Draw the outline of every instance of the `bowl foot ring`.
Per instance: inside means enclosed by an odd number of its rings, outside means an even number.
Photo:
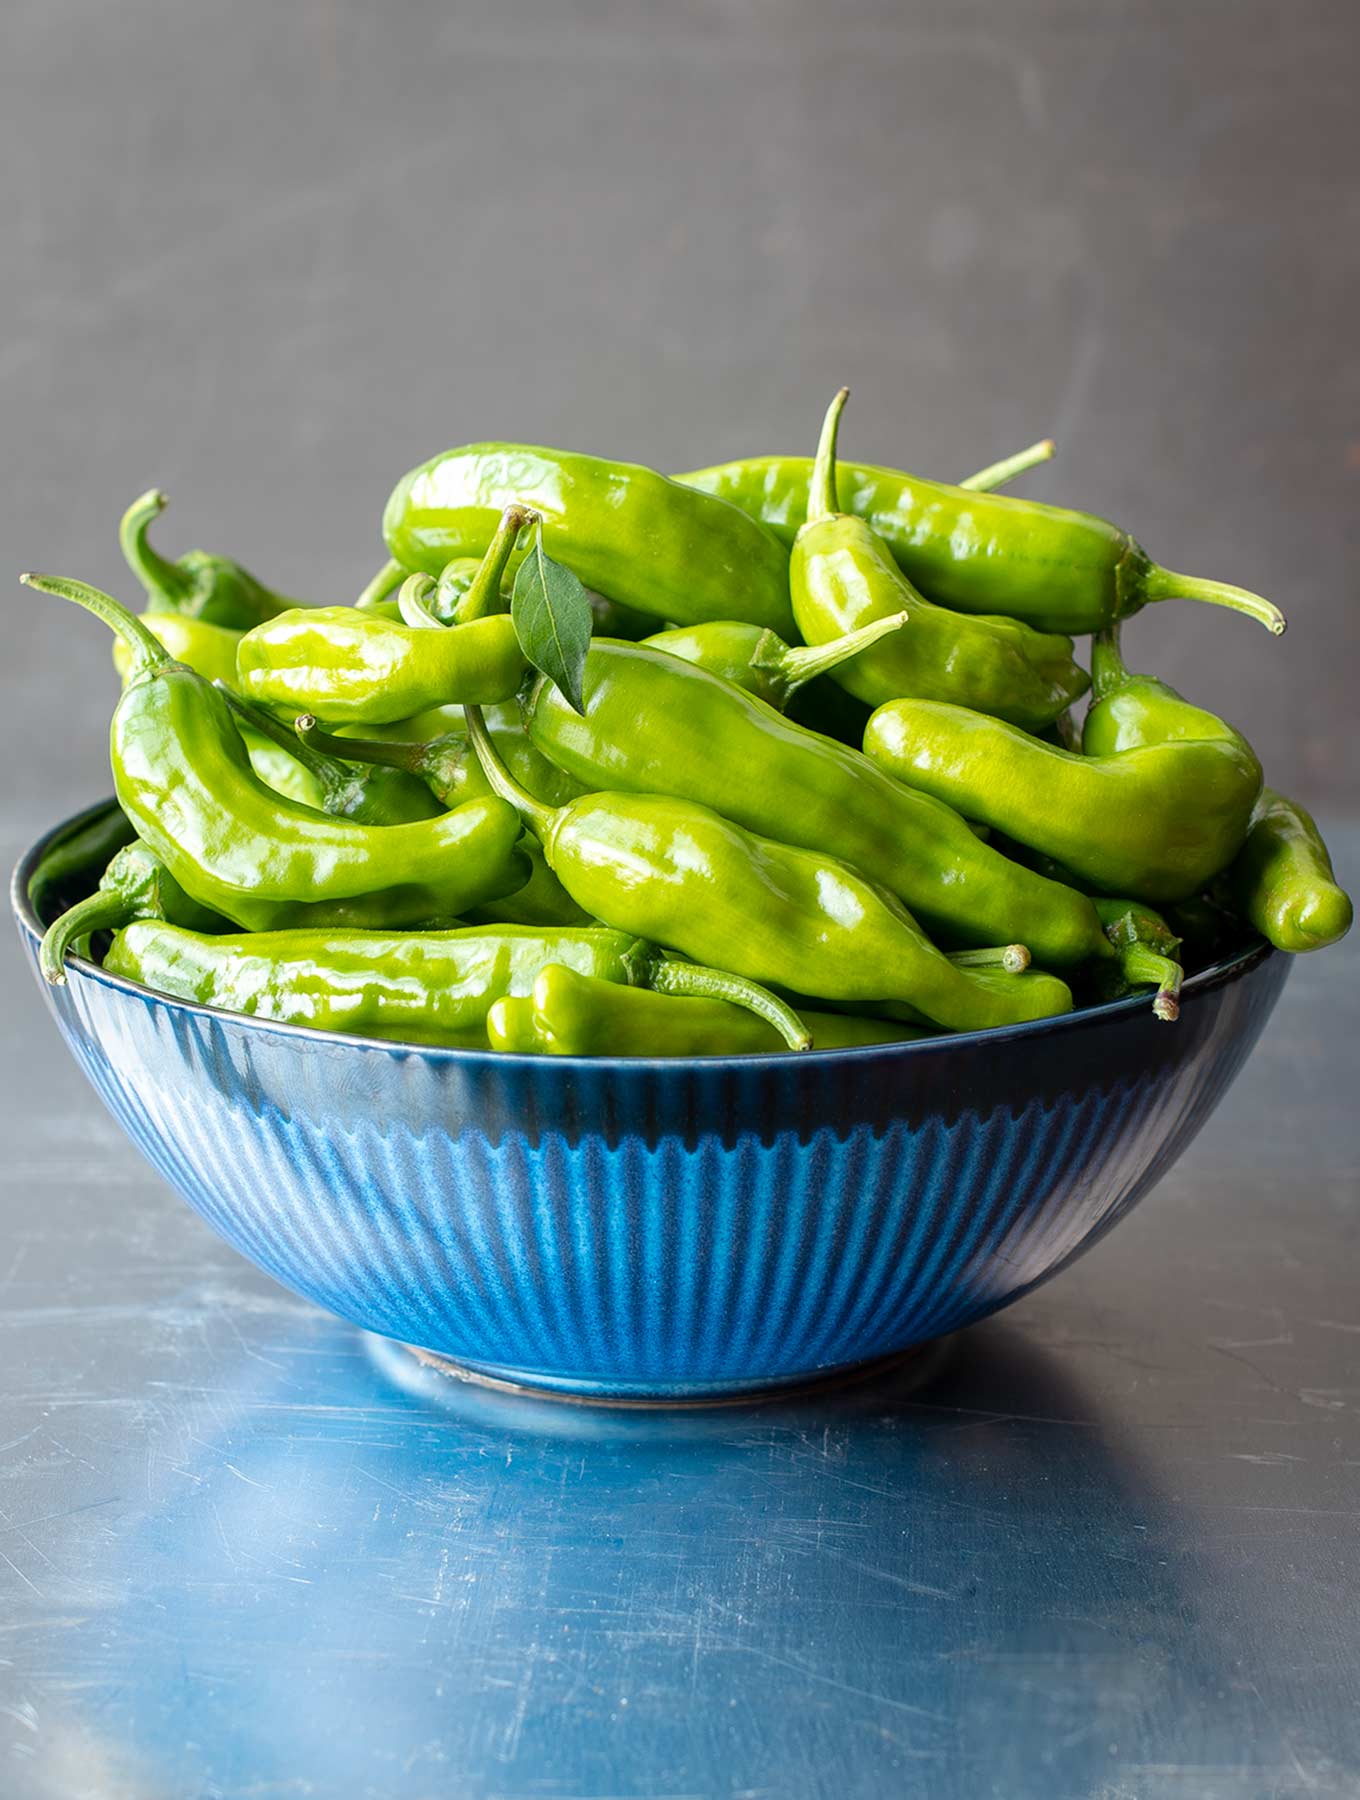
[[[584,1381],[544,1381],[452,1357],[394,1340],[379,1340],[385,1350],[410,1358],[423,1369],[448,1380],[493,1392],[539,1401],[546,1400],[578,1406],[651,1411],[738,1407],[819,1396],[843,1388],[856,1387],[891,1374],[895,1377],[894,1392],[900,1391],[903,1378],[909,1374],[908,1387],[918,1387],[934,1377],[942,1360],[945,1339],[935,1339],[874,1359],[832,1367],[819,1373],[745,1385],[734,1383],[687,1389],[678,1384],[671,1392],[619,1391],[600,1384],[598,1390]]]

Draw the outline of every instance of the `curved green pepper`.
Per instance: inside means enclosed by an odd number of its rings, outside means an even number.
[[[505,509],[471,587],[462,598],[472,615],[453,629],[433,629],[440,621],[427,615],[414,624],[392,621],[378,608],[311,608],[290,612],[246,634],[238,649],[239,687],[253,699],[342,722],[391,723],[446,703],[496,703],[511,699],[528,667],[509,615],[480,610],[498,585],[528,512],[514,505]],[[410,616],[407,603],[417,597],[406,583],[400,601],[404,619]]]
[[[1010,976],[1004,995],[939,953],[903,907],[853,868],[830,857],[757,837],[707,808],[667,796],[615,792],[590,794],[556,810],[533,799],[506,771],[475,708],[467,709],[469,733],[488,780],[516,808],[542,844],[546,861],[571,897],[593,917],[759,982],[833,1001],[904,1001],[930,1021],[954,1029],[981,1029],[1066,1011],[1072,1003],[1066,987],[1051,977]]]
[[[147,628],[175,660],[192,668],[207,680],[235,689],[237,685],[237,652],[245,632],[171,612],[141,614]],[[120,678],[125,683],[137,660],[131,647],[120,637],[114,640],[113,661]]]
[[[673,996],[611,983],[559,963],[544,967],[528,995],[511,995],[496,1000],[487,1014],[487,1035],[492,1049],[513,1052],[580,1056],[673,1057],[771,1054],[787,1048],[779,1034],[757,1016],[719,1000]],[[814,1048],[825,1049],[913,1040],[933,1034],[894,1021],[802,1010],[799,1015],[812,1034]]]
[[[835,468],[837,430],[848,390],[841,389],[827,414],[813,472],[807,518],[794,541],[789,574],[793,608],[802,637],[810,644],[823,644],[878,620],[907,612],[909,628],[834,671],[835,681],[870,706],[908,695],[963,705],[1033,731],[1048,725],[1088,688],[1088,677],[1073,659],[1070,637],[1041,633],[1012,618],[964,616],[932,604],[903,576],[883,539],[861,517],[836,511]]]
[[[203,551],[190,551],[172,564],[148,543],[147,528],[167,505],[165,494],[153,489],[134,502],[120,522],[120,543],[129,566],[147,591],[149,613],[171,613],[223,627],[246,630],[268,618],[297,606],[301,603],[274,593],[233,560]]]
[[[1242,842],[1261,781],[1259,765],[1246,742],[1222,721],[1185,703],[1165,685],[1140,676],[1112,686],[1114,650],[1097,642],[1096,700],[1086,720],[1082,756],[1051,746],[1003,722],[958,707],[920,700],[898,700],[877,709],[865,731],[865,752],[900,781],[1054,858],[1095,889],[1148,901],[1173,901],[1193,894],[1229,862]]]
[[[529,735],[544,755],[588,788],[672,795],[710,808],[756,834],[817,851],[852,865],[899,897],[932,934],[964,945],[1022,940],[1042,966],[1065,967],[1110,951],[1089,899],[1015,864],[978,840],[958,813],[901,784],[858,752],[799,727],[727,681],[644,645],[605,641],[593,642],[586,661],[584,715],[577,715],[549,682],[536,683],[525,709]]]
[[[137,664],[114,714],[109,741],[118,802],[136,830],[192,898],[250,929],[301,923],[393,924],[458,913],[522,886],[529,870],[514,846],[521,830],[514,809],[497,799],[480,800],[426,821],[372,828],[315,812],[276,795],[256,777],[222,692],[170,657],[139,619],[110,597],[81,583],[43,576],[25,576],[30,585],[82,605],[135,647]]]
[[[644,467],[534,446],[484,442],[451,450],[409,472],[396,486],[384,512],[383,531],[392,559],[404,568],[437,576],[452,557],[485,552],[507,504],[524,503],[542,515],[546,549],[598,594],[667,622],[685,624],[737,616],[792,637],[787,554],[777,537],[743,512]]]
[[[754,1010],[793,1048],[807,1048],[808,1035],[790,1007],[750,981],[685,962],[628,933],[593,927],[549,931],[509,926],[412,933],[294,930],[211,937],[169,926],[132,924],[119,933],[104,960],[105,969],[161,992],[247,1015],[315,1028],[453,1047],[487,1047],[486,1014],[505,995],[528,994],[542,969],[555,963],[607,982],[714,1000]]]
[[[1154,602],[1177,597],[1205,601],[1243,611],[1278,635],[1286,628],[1283,614],[1269,602],[1245,590],[1211,580],[1177,574],[1152,561],[1129,535],[1096,516],[999,494],[980,493],[877,466],[840,463],[837,488],[841,509],[864,519],[885,542],[903,572],[939,605],[960,612],[1013,617],[1041,631],[1076,635],[1098,631]],[[791,547],[806,518],[814,460],[806,456],[764,456],[724,464],[675,477],[678,481],[733,504],[766,525]]]
[[[789,645],[773,631],[737,621],[712,621],[651,634],[643,640],[652,648],[666,652],[734,683],[779,711],[784,711],[795,694],[816,677],[828,674],[900,630],[909,621],[910,613],[900,612],[817,646]]]
[[[40,969],[49,984],[65,985],[65,956],[82,941],[98,931],[114,931],[137,920],[158,920],[205,934],[231,930],[229,922],[189,896],[155,853],[138,841],[119,849],[102,876],[97,890],[65,911],[46,931],[40,947]]]
[[[358,757],[346,762],[344,740],[328,739],[336,754],[328,754],[295,729],[291,731],[265,710],[233,693],[225,684],[218,684],[245,735],[248,748],[252,734],[266,740],[296,760],[316,788],[318,809],[332,816],[371,826],[399,825],[437,817],[443,808],[429,786],[414,774],[387,767],[368,767],[368,758]]]
[[[1277,949],[1296,954],[1327,947],[1348,933],[1354,917],[1351,898],[1335,879],[1331,859],[1313,818],[1301,806],[1268,787],[1259,796],[1244,843],[1226,874],[1225,888],[1236,909]]]

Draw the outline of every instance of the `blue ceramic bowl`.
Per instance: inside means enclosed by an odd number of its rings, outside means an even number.
[[[917,1345],[993,1312],[1061,1269],[1123,1216],[1189,1144],[1249,1055],[1285,982],[1289,961],[1258,942],[1187,982],[1179,1025],[1158,1023],[1145,996],[1019,1027],[897,1045],[795,1055],[683,1061],[547,1058],[413,1047],[268,1023],[167,998],[75,958],[65,988],[42,987],[65,1039],[103,1101],[158,1172],[231,1244],[284,1284],[359,1326],[448,1357],[484,1375],[600,1397],[704,1398],[798,1382]],[[28,881],[45,850],[89,813],[38,842],[17,867],[12,894],[22,940],[36,971],[40,926],[28,902]]]

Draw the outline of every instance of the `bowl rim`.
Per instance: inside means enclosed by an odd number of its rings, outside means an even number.
[[[962,1053],[984,1042],[1000,1047],[1021,1040],[1079,1029],[1142,1013],[1152,1018],[1148,994],[1142,993],[1023,1023],[898,1042],[819,1049],[700,1057],[570,1056],[424,1044],[295,1024],[185,1000],[108,971],[84,957],[72,955],[67,958],[68,978],[153,1002],[172,1011],[222,1021],[242,1029],[330,1047],[342,1046],[474,1067],[556,1069],[563,1071],[688,1071],[723,1068],[788,1071],[837,1066],[850,1061],[899,1060],[917,1056]],[[40,943],[44,929],[30,904],[27,887],[37,866],[51,845],[117,804],[110,795],[48,828],[20,854],[11,877],[9,900],[22,935]],[[1238,980],[1280,953],[1260,937],[1185,979],[1182,999]]]

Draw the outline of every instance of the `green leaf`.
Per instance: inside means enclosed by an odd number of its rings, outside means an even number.
[[[587,590],[571,570],[551,559],[544,550],[541,523],[534,526],[530,550],[516,576],[511,603],[511,617],[522,649],[529,662],[555,684],[574,711],[583,713],[583,682],[593,618]]]

